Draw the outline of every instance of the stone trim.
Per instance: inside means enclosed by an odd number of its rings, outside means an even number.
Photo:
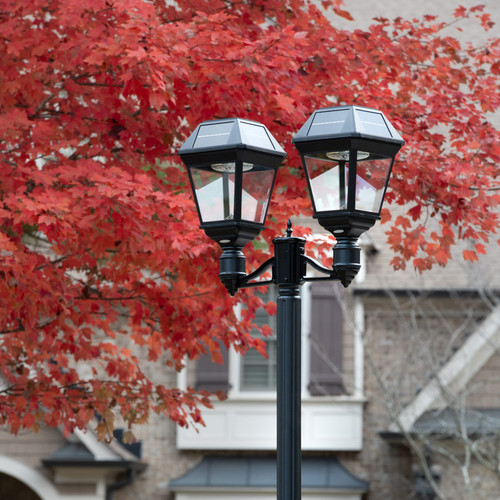
[[[429,382],[425,387],[399,415],[399,422],[403,431],[410,432],[418,418],[430,409],[446,406],[442,393],[443,389],[454,391],[463,389],[466,385],[500,347],[500,306],[497,306],[464,343],[460,349],[455,353],[439,372],[437,377]],[[398,425],[392,423],[387,430],[394,432],[401,430]]]
[[[0,454],[0,472],[4,473],[15,478],[25,484],[31,489],[43,500],[64,500],[66,497],[61,496],[52,483],[44,476],[41,473],[21,462],[12,458]]]

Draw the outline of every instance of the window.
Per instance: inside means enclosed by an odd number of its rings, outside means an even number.
[[[356,329],[343,339],[343,289],[335,283],[324,281],[313,283],[306,283],[302,289],[302,449],[310,451],[359,451],[362,446],[363,427],[362,360],[361,322],[357,320],[352,324]],[[195,383],[192,377],[198,378],[197,388],[214,391],[228,390],[228,398],[223,401],[214,401],[214,409],[203,413],[206,426],[197,428],[178,428],[177,433],[177,447],[184,450],[276,450],[276,392],[270,389],[276,365],[272,351],[276,346],[276,340],[271,338],[269,348],[271,355],[268,360],[238,355],[234,350],[225,353],[227,361],[224,365],[210,363],[210,355],[198,361],[196,370],[190,371],[189,375],[191,384]],[[179,386],[184,389],[188,384],[188,375],[185,370],[179,376]],[[355,308],[356,318],[363,317],[363,310]]]
[[[248,351],[245,355],[240,357],[240,385],[239,389],[242,391],[271,391],[276,389],[277,363],[277,358],[276,319],[276,315],[271,316],[262,308],[257,311],[255,319],[256,325],[260,327],[266,324],[272,328],[274,333],[273,337],[263,337],[256,331],[253,332],[253,336],[262,338],[266,344],[267,359],[255,350]],[[274,287],[270,287],[268,292],[261,295],[263,302],[276,301],[276,292]]]
[[[336,283],[325,281],[313,283],[303,287],[302,313],[303,321],[303,349],[306,359],[303,358],[303,368],[308,369],[303,375],[307,392],[311,395],[323,396],[344,394],[345,390],[342,379],[343,339],[343,289]],[[225,362],[222,366],[212,362],[209,355],[202,357],[198,362],[196,388],[214,391],[231,389],[232,394],[251,392],[272,392],[276,387],[276,336],[266,338],[268,358],[264,358],[257,351],[248,351],[245,356],[229,356],[227,352],[223,353]],[[257,312],[255,322],[260,325],[267,323],[276,331],[276,316],[270,316],[262,309]],[[277,291],[272,286],[263,297],[264,300],[276,300]],[[229,366],[231,362],[239,366]]]

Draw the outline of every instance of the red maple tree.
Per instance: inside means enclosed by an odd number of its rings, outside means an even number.
[[[359,104],[383,110],[406,140],[392,177],[388,202],[411,206],[406,215],[393,220],[388,233],[396,269],[411,261],[420,271],[448,261],[452,245],[460,238],[474,240],[476,248],[463,256],[474,260],[498,228],[498,133],[487,118],[498,106],[499,42],[495,39],[480,47],[464,46],[444,31],[445,25],[428,16],[416,21],[377,19],[367,31],[334,29],[320,8],[302,0],[261,0],[237,2],[217,0],[180,0],[166,7],[164,1],[62,0],[1,0],[0,22],[0,422],[16,432],[21,428],[36,428],[41,424],[83,427],[99,412],[101,435],[112,428],[116,412],[130,425],[145,422],[152,411],[164,413],[180,424],[200,420],[199,404],[209,404],[206,394],[167,388],[146,373],[139,360],[143,356],[180,368],[184,360],[209,350],[217,360],[219,342],[244,350],[263,345],[249,336],[253,313],[261,301],[245,290],[232,300],[217,281],[218,249],[200,230],[186,175],[174,153],[198,123],[208,119],[238,116],[263,122],[286,149],[289,157],[279,172],[266,230],[247,252],[249,269],[265,259],[269,242],[291,214],[310,213],[303,177],[291,139],[313,109],[338,104]],[[475,18],[487,30],[492,23],[480,7],[467,10],[460,6],[453,16]],[[440,230],[426,234],[423,214],[438,218]],[[241,319],[234,315],[235,300],[246,304]],[[331,6],[338,15],[350,18],[338,0]]]

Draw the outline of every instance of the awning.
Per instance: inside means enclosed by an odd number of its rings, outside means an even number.
[[[470,437],[480,437],[498,433],[500,429],[500,409],[481,409],[467,408],[455,410],[449,408],[444,410],[434,410],[425,412],[414,424],[412,431],[416,433],[437,436],[444,438],[451,438],[462,435],[463,429],[466,429],[467,433]]]
[[[241,490],[250,488],[254,491],[260,489],[267,490],[276,488],[276,458],[265,456],[229,456],[207,455],[199,464],[182,476],[170,482],[169,487],[173,492],[202,490],[206,491],[222,489]],[[369,483],[356,477],[346,470],[334,456],[324,457],[312,457],[304,456],[302,460],[302,490],[318,490],[327,491],[332,493],[337,492],[363,493],[369,490]]]
[[[421,415],[410,430],[410,435],[424,435],[429,438],[440,439],[453,439],[457,437],[461,440],[463,431],[465,429],[469,438],[475,439],[491,435],[497,435],[500,430],[500,409],[468,408],[455,410],[450,408],[439,410],[430,410]],[[400,432],[380,432],[382,437],[389,440],[396,440],[405,438]]]

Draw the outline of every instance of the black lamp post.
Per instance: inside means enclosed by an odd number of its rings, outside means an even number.
[[[278,285],[277,314],[278,371],[277,379],[277,500],[301,500],[301,433],[300,368],[301,310],[300,287],[305,281],[337,280],[347,287],[360,269],[360,249],[357,243],[358,237],[378,220],[394,159],[404,141],[380,111],[354,106],[342,106],[318,110],[309,118],[293,140],[302,157],[315,215],[320,224],[336,236],[333,269],[326,268],[304,254],[305,239],[293,237],[290,220],[285,236],[273,239],[274,255],[253,272],[247,275],[242,248],[264,228],[264,223],[277,169],[286,154],[265,127],[259,123],[238,119],[210,121],[201,123],[178,152],[187,167],[201,223],[207,235],[222,247],[219,278],[233,296],[240,288],[273,284]],[[306,277],[307,264],[327,276],[323,277]],[[271,267],[273,272],[270,280],[255,280]]]

